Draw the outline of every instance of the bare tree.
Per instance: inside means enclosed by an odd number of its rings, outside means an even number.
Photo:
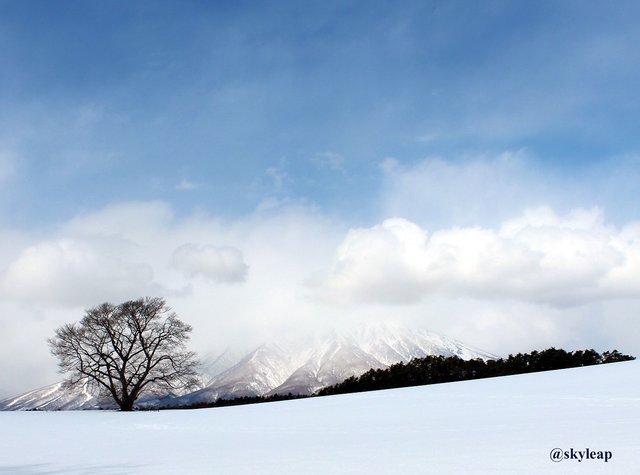
[[[113,398],[122,411],[131,411],[140,395],[148,391],[185,389],[195,385],[197,361],[194,353],[184,349],[192,328],[178,319],[177,315],[167,306],[164,299],[147,297],[125,302],[116,306],[107,302],[86,311],[85,315],[79,323],[66,324],[55,330],[55,337],[48,340],[51,351],[59,360],[60,373],[71,373],[65,383],[67,387],[85,385]]]

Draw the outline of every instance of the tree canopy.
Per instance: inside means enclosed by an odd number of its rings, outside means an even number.
[[[197,383],[196,376],[197,359],[195,353],[185,349],[193,328],[180,320],[161,297],[145,297],[115,305],[104,303],[87,311],[80,322],[64,325],[55,330],[55,336],[48,341],[52,354],[58,357],[60,372],[70,374],[64,383],[68,387],[86,386],[102,395],[110,396],[123,411],[133,410],[135,401],[144,393],[157,390],[181,390],[191,388]]]

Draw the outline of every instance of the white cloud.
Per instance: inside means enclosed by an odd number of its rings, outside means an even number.
[[[249,267],[245,263],[242,253],[238,249],[231,247],[217,247],[209,245],[200,245],[188,243],[178,247],[174,252],[172,258],[172,263],[174,267],[190,277],[201,276],[210,281],[215,282],[237,283],[245,281]]]
[[[164,290],[153,281],[153,270],[149,264],[127,261],[121,257],[116,248],[109,248],[100,243],[64,238],[52,241],[47,241],[25,248],[1,275],[0,291],[5,298],[17,301],[68,306],[90,306],[108,300],[124,300],[142,295],[152,294]]]
[[[160,201],[148,201],[144,202],[130,202],[114,204],[97,211],[93,210],[78,215],[65,224],[61,232],[64,234],[97,236],[110,237],[114,236],[135,241],[143,241],[154,235],[158,236],[160,232],[170,226],[173,219],[173,212],[170,206]]]
[[[325,276],[315,278],[319,290],[326,298],[342,301],[394,304],[411,304],[431,295],[440,294],[456,297],[486,299],[508,299],[554,306],[579,305],[595,301],[620,298],[633,298],[640,295],[640,231],[636,223],[619,230],[605,224],[601,210],[577,210],[565,216],[559,216],[546,207],[529,211],[517,219],[505,222],[499,229],[476,227],[461,227],[438,230],[430,235],[416,224],[401,218],[390,219],[375,227],[350,230],[337,252],[332,267]]]

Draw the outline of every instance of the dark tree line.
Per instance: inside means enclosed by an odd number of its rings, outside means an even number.
[[[141,410],[147,410],[152,411],[170,409],[195,409],[219,407],[223,407],[243,405],[298,399],[307,398],[312,396],[288,393],[286,394],[276,394],[268,396],[245,396],[230,398],[220,398],[213,402],[198,402],[186,405],[174,406],[164,406],[157,408],[144,408]]]
[[[546,350],[512,355],[505,359],[489,360],[476,359],[464,360],[458,357],[429,356],[412,360],[407,363],[395,364],[386,369],[372,369],[358,377],[351,377],[340,383],[319,390],[317,395],[329,395],[441,383],[519,374],[594,365],[635,359],[634,357],[622,354],[615,350],[601,354],[592,349],[570,352],[560,349],[551,348]]]

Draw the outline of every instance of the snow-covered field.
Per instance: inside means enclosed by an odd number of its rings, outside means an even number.
[[[576,474],[595,473],[640,474],[640,360],[592,367],[474,381],[256,405],[202,410],[127,413],[85,411],[63,412],[0,412],[0,474],[114,474],[127,473],[172,474],[250,474],[254,473],[379,474],[539,473]],[[611,452],[608,463],[601,459],[551,461],[550,452],[556,447],[568,452],[590,449],[595,457]]]

